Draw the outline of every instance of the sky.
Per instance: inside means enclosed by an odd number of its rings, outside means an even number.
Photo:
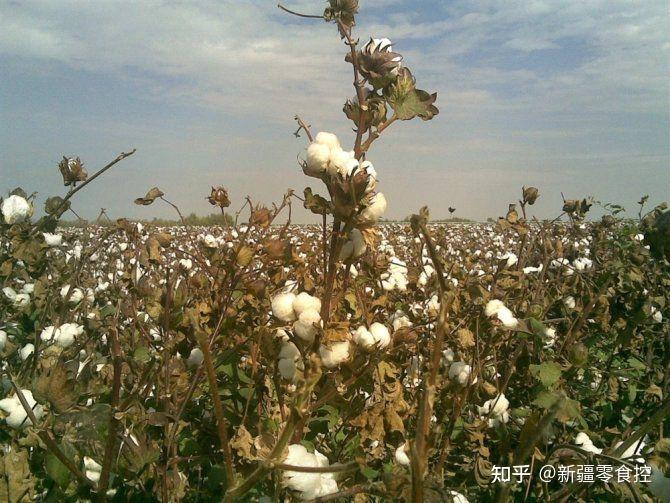
[[[137,152],[77,195],[73,206],[82,217],[95,218],[103,206],[112,218],[169,216],[173,210],[167,206],[138,207],[131,202],[156,185],[186,213],[208,214],[212,209],[205,200],[211,186],[224,185],[237,208],[248,194],[254,202],[278,202],[289,187],[300,193],[306,185],[325,193],[318,180],[304,177],[296,160],[305,154],[306,140],[292,136],[297,113],[317,131],[336,132],[345,147],[352,148],[354,135],[341,107],[354,93],[351,67],[343,61],[346,50],[333,24],[290,16],[277,9],[275,1],[22,1],[0,0],[0,192],[19,186],[44,198],[65,192],[57,165],[62,156],[80,156],[90,174],[123,151],[137,148]],[[355,33],[363,42],[371,36],[390,38],[423,89],[438,93],[439,114],[433,121],[398,121],[383,134],[368,154],[379,175],[378,187],[389,200],[388,218],[402,218],[428,204],[434,217],[446,217],[449,205],[458,209],[454,215],[482,220],[506,214],[507,204],[518,199],[522,184],[537,186],[541,195],[532,212],[542,219],[560,214],[561,199],[593,195],[597,200],[622,204],[634,215],[639,197],[649,193],[652,204],[670,199],[670,11],[667,0],[361,0]],[[325,1],[287,0],[286,6],[305,13],[321,14]],[[295,209],[296,221],[312,221],[307,211]]]

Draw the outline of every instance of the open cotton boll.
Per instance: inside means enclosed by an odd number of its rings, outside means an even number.
[[[410,460],[407,453],[408,451],[408,447],[406,443],[401,444],[395,451],[395,459],[397,463],[403,466],[410,466]]]
[[[83,463],[86,477],[93,482],[97,483],[99,481],[102,469],[102,466],[90,457],[84,456]]]
[[[289,380],[295,380],[296,376],[298,370],[302,370],[303,368],[300,351],[295,344],[289,341],[285,341],[282,345],[279,354],[278,369],[282,378]]]
[[[288,488],[301,493],[299,497],[303,500],[309,500],[337,492],[338,488],[333,473],[326,472],[322,473],[296,472],[294,471],[284,471],[282,477],[282,484]],[[313,468],[329,466],[329,461],[325,456],[316,450],[312,453],[308,452],[306,448],[300,444],[292,444],[288,446],[288,453],[283,463],[288,465]]]
[[[362,222],[369,223],[376,223],[384,214],[387,208],[387,201],[383,193],[379,192],[371,197],[365,209],[361,212],[359,217]]]
[[[196,347],[192,349],[187,360],[187,365],[192,368],[200,366],[204,360],[204,354],[201,349]]]
[[[83,291],[79,288],[72,288],[71,285],[64,285],[60,291],[61,297],[67,300],[72,304],[77,304],[83,300],[85,295]]]
[[[336,135],[332,133],[326,132],[319,132],[314,139],[314,143],[320,144],[328,146],[332,150],[336,150],[341,149],[340,143]]]
[[[349,359],[349,348],[350,344],[349,341],[340,341],[332,343],[327,346],[322,344],[319,348],[319,354],[325,367],[328,368],[332,368],[336,367]]]
[[[498,319],[505,328],[514,328],[518,325],[518,321],[510,310],[504,305],[502,301],[495,299],[493,299],[486,304],[485,311],[486,316],[490,318],[494,317]]]
[[[320,324],[321,320],[319,312],[312,309],[304,310],[298,319],[293,325],[293,330],[296,336],[308,342],[313,342],[315,336],[317,332],[317,328],[314,324]]]
[[[65,323],[55,330],[53,338],[55,343],[62,348],[66,348],[72,345],[75,341],[76,337],[82,335],[84,332],[84,327],[75,323]]]
[[[61,245],[63,237],[62,234],[58,234],[46,233],[47,232],[43,233],[44,239],[46,244],[51,247],[56,247]]]
[[[400,310],[396,310],[394,314],[391,319],[392,320],[393,330],[396,331],[402,328],[409,328],[413,326],[413,325],[408,316],[404,314],[404,312]]]
[[[377,183],[377,173],[373,165],[370,161],[363,161],[360,165],[360,170],[368,175],[367,184],[364,192],[366,196],[371,193],[375,190]]]
[[[19,350],[19,355],[22,361],[23,360],[24,361],[28,359],[34,352],[34,345],[31,343],[29,343],[25,345]]]
[[[317,143],[316,142],[309,145],[307,152],[306,165],[302,171],[307,175],[313,177],[321,177],[327,170],[328,164],[330,159],[331,151],[330,147],[328,145]]]
[[[576,305],[576,302],[573,296],[566,296],[563,301],[565,306],[569,309],[574,309]]]
[[[576,437],[574,442],[577,447],[579,447],[585,451],[596,454],[601,454],[603,449],[595,447],[590,438],[586,433],[580,432]]]
[[[321,300],[305,292],[302,292],[295,297],[292,305],[295,315],[299,317],[304,311],[311,310],[318,312],[320,312],[321,308]]]
[[[488,417],[488,423],[489,427],[494,427],[500,424],[506,424],[509,420],[509,415],[508,410],[509,406],[509,402],[503,393],[487,401],[482,406],[478,406],[478,413],[483,419]]]
[[[339,260],[344,261],[350,259],[356,259],[363,255],[367,250],[367,246],[362,232],[358,229],[354,229],[348,234],[348,239],[343,245],[339,255]]]
[[[375,322],[370,326],[369,330],[374,340],[375,345],[381,349],[386,348],[390,344],[391,338],[390,333],[387,327],[381,323]]]
[[[272,298],[272,303],[271,301],[273,315],[280,320],[286,322],[290,322],[296,320],[296,315],[293,308],[293,303],[296,297],[295,294],[289,292],[287,293],[281,293]]]
[[[3,351],[6,345],[7,341],[7,334],[4,330],[0,330],[0,351]]]
[[[350,176],[354,169],[358,168],[359,162],[355,159],[353,151],[335,150],[331,150],[331,153],[328,165],[325,171],[331,176],[341,175],[341,177],[346,178]]]
[[[12,195],[2,201],[0,208],[6,224],[12,224],[21,222],[29,218],[33,214],[33,209],[30,203],[23,197],[16,195]]]
[[[370,348],[375,345],[375,340],[373,336],[368,329],[364,326],[360,326],[354,331],[352,335],[353,339],[356,344],[365,348]]]
[[[471,366],[463,362],[455,362],[450,365],[448,376],[452,380],[458,382],[458,384],[463,385],[467,384],[468,382],[471,371]]]
[[[452,503],[469,503],[469,500],[462,494],[456,491],[450,490],[449,489],[449,494],[452,498]]]
[[[15,429],[21,429],[33,423],[26,413],[18,396],[14,396],[0,400],[0,409],[8,415],[5,418],[7,425]],[[32,410],[35,417],[38,421],[43,417],[44,412],[43,407],[36,402],[30,390],[23,389],[21,391],[28,405]]]

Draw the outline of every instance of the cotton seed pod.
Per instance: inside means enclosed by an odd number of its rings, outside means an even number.
[[[210,204],[223,208],[230,206],[231,202],[227,191],[224,187],[221,186],[217,187],[212,187],[210,196],[207,198]]]
[[[63,159],[58,166],[62,176],[65,186],[74,185],[78,182],[83,182],[88,178],[88,174],[83,165],[79,157],[71,158],[63,157]]]
[[[533,187],[526,187],[524,186],[522,190],[523,192],[523,201],[529,205],[533,205],[539,196],[539,192],[537,188]]]

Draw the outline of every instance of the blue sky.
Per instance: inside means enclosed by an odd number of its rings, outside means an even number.
[[[168,215],[169,208],[133,206],[132,200],[157,184],[186,212],[209,213],[205,198],[211,184],[228,186],[235,205],[242,205],[245,195],[267,203],[280,198],[285,189],[318,185],[301,174],[295,158],[304,153],[304,140],[292,137],[294,114],[299,113],[316,129],[336,132],[345,146],[354,141],[350,126],[340,108],[353,93],[350,68],[343,60],[345,49],[332,25],[281,14],[273,1],[127,2],[4,2],[0,3],[3,30],[0,34],[0,187],[6,190],[19,185],[44,197],[63,191],[56,166],[62,155],[80,155],[90,172],[126,149],[136,147],[138,151],[79,197],[74,207],[84,216],[95,217],[102,206],[114,217]],[[640,195],[649,194],[655,203],[668,198],[670,185],[670,19],[666,0],[456,1],[362,0],[356,33],[363,40],[370,36],[390,38],[424,89],[438,92],[439,114],[434,121],[396,123],[375,145],[369,155],[379,174],[381,190],[388,196],[390,217],[403,217],[427,203],[435,216],[445,215],[447,206],[456,206],[460,215],[482,219],[503,214],[523,184],[539,186],[542,196],[534,210],[539,217],[554,216],[560,210],[561,191],[569,198],[591,194],[604,201],[618,202],[632,210]],[[304,12],[320,13],[326,3],[302,0],[286,4]]]

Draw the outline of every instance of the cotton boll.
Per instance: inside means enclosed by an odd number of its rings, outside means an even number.
[[[543,334],[544,347],[546,348],[550,348],[554,346],[556,339],[556,332],[555,328],[546,328]]]
[[[56,247],[61,245],[63,237],[62,234],[43,233],[44,239],[46,244],[51,247]]]
[[[295,297],[292,305],[295,315],[299,317],[304,311],[309,310],[320,312],[321,308],[321,301],[319,298],[312,296],[305,292],[302,292]]]
[[[601,454],[603,449],[595,447],[588,435],[584,432],[580,432],[576,437],[574,441],[575,445],[579,447],[585,451],[596,454]]]
[[[567,296],[563,301],[565,306],[569,309],[574,309],[576,305],[576,302],[573,296]]]
[[[30,355],[34,353],[34,346],[32,343],[28,343],[19,350],[19,354],[20,358],[24,361],[27,360]]]
[[[408,316],[405,315],[402,310],[397,310],[392,317],[392,322],[393,330],[396,331],[402,328],[409,328],[413,326],[413,325]]]
[[[102,466],[90,457],[84,456],[83,460],[85,473],[86,477],[93,482],[96,483],[99,481],[102,469]]]
[[[328,145],[318,143],[314,143],[310,144],[307,150],[307,154],[306,165],[303,170],[306,175],[313,177],[320,177],[326,172],[330,157],[331,151]]]
[[[370,348],[375,345],[375,340],[373,336],[368,329],[364,326],[360,326],[353,332],[352,336],[355,343],[365,348]]]
[[[5,223],[10,224],[18,223],[32,217],[33,209],[30,203],[24,198],[18,195],[12,195],[3,200],[0,209],[4,217]]]
[[[509,406],[509,402],[503,393],[496,397],[485,402],[483,406],[478,406],[478,413],[483,418],[488,418],[489,427],[494,427],[500,424],[508,423],[509,419],[509,415],[508,410]]]
[[[54,337],[56,344],[62,348],[66,348],[72,345],[75,341],[76,337],[82,335],[84,331],[84,327],[75,323],[65,323],[58,328]]]
[[[341,149],[340,143],[336,135],[332,133],[326,132],[319,132],[314,139],[314,143],[321,144],[328,146],[332,150],[336,150]]]
[[[375,342],[375,345],[381,349],[386,348],[390,344],[391,338],[390,333],[387,327],[380,323],[376,322],[371,325],[369,330]]]
[[[350,344],[349,341],[340,341],[332,343],[328,346],[322,345],[319,348],[319,354],[325,367],[328,368],[332,368],[336,367],[349,359],[349,348]]]
[[[282,321],[287,322],[293,321],[297,318],[293,308],[293,303],[297,295],[290,293],[281,293],[275,296],[272,300],[272,311],[274,316]]]
[[[344,178],[347,178],[355,168],[358,168],[359,162],[355,159],[353,151],[331,150],[329,162],[325,171],[331,176],[339,175]]]
[[[435,317],[439,315],[440,308],[440,304],[439,299],[437,295],[433,295],[426,305],[426,309],[428,316]]]
[[[457,382],[461,385],[467,385],[471,371],[471,366],[463,362],[455,362],[450,365],[449,371],[449,378]]]
[[[0,330],[0,351],[3,351],[6,345],[7,341],[7,334],[4,330]]]
[[[469,503],[469,500],[462,494],[452,490],[451,490],[449,491],[448,491],[450,496],[452,497],[452,503]]]
[[[510,310],[499,300],[494,299],[488,302],[485,308],[485,314],[489,317],[496,317],[505,328],[516,328],[518,325],[518,321]]]
[[[317,328],[314,324],[320,324],[321,320],[319,312],[312,309],[307,310],[302,312],[299,318],[293,325],[293,330],[296,336],[308,342],[312,343],[317,332]]]
[[[31,424],[31,420],[27,415],[18,396],[14,396],[0,400],[0,409],[8,415],[5,418],[7,425],[15,429],[21,429]],[[35,417],[38,421],[43,417],[44,412],[43,407],[36,402],[30,390],[23,389],[21,391],[24,398],[28,405],[32,410]]]
[[[337,492],[338,488],[333,473],[319,473],[284,471],[282,478],[282,484],[289,489],[300,492],[301,499],[308,500],[323,496]],[[283,462],[288,465],[313,468],[329,466],[328,459],[317,451],[312,454],[301,444],[292,444],[288,446],[288,452],[286,457]]]
[[[375,190],[377,183],[377,173],[372,163],[366,160],[360,164],[360,170],[364,172],[368,175],[368,181],[365,190],[365,194],[367,195],[371,193]]]
[[[408,448],[407,444],[404,443],[398,447],[395,451],[395,459],[397,463],[403,466],[410,466],[410,460],[407,454]]]
[[[505,307],[501,300],[493,299],[488,302],[485,307],[485,314],[487,317],[491,317],[495,315],[499,310],[501,307]]]
[[[204,360],[204,354],[201,349],[196,347],[192,349],[187,360],[188,367],[193,368],[200,366]]]
[[[360,215],[360,220],[365,223],[375,223],[382,218],[387,208],[387,201],[383,193],[380,192],[373,195],[370,199],[367,205]]]

